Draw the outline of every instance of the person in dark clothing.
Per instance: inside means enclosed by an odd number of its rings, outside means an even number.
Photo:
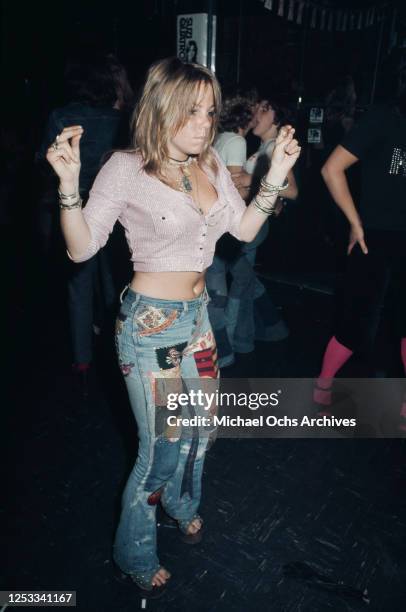
[[[68,94],[71,100],[66,106],[56,109],[50,114],[38,156],[38,160],[44,160],[47,149],[64,127],[71,125],[81,125],[84,129],[84,136],[81,145],[81,168],[79,189],[82,197],[85,201],[105,155],[112,149],[128,145],[129,123],[125,107],[131,105],[131,89],[124,69],[112,55],[92,57],[71,62],[66,73]],[[93,332],[100,333],[100,327],[105,317],[115,306],[116,294],[111,267],[111,263],[106,249],[102,249],[95,256],[79,265],[68,263],[68,305],[71,333],[73,357],[73,370],[80,377],[83,394],[87,395],[87,374],[93,358]],[[51,189],[50,207],[42,211],[43,235],[49,233],[56,210],[55,201],[57,194],[54,184]]]
[[[334,334],[330,339],[324,354],[322,366],[314,392],[314,399],[323,413],[329,413],[332,398],[331,387],[333,378],[354,352],[370,353],[376,335],[380,308],[391,279],[397,292],[398,332],[401,339],[400,354],[406,372],[406,138],[406,115],[405,111],[406,91],[405,87],[396,104],[380,106],[370,109],[360,121],[345,137],[341,144],[332,153],[322,169],[323,177],[333,198],[346,217],[350,225],[347,268],[343,291],[343,302],[337,316]],[[358,211],[356,207],[346,179],[345,171],[360,160],[362,161],[362,195]],[[401,409],[401,428],[406,431],[406,400]]]

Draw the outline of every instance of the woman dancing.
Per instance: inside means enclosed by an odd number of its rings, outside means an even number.
[[[83,211],[78,193],[81,126],[69,126],[62,131],[47,152],[47,158],[58,175],[62,229],[70,257],[77,263],[90,258],[105,244],[116,220],[124,226],[135,272],[122,303],[117,325],[117,345],[119,361],[138,428],[139,446],[138,457],[123,494],[121,516],[114,544],[114,560],[123,573],[146,594],[159,595],[171,575],[158,561],[156,546],[155,504],[159,498],[166,512],[175,519],[184,535],[194,536],[202,529],[203,521],[197,513],[201,494],[201,478],[208,437],[199,431],[193,433],[158,427],[159,399],[155,383],[165,377],[187,384],[188,379],[218,376],[215,345],[206,310],[205,271],[212,261],[216,242],[226,231],[242,241],[251,241],[273,210],[278,194],[300,153],[293,129],[288,125],[278,134],[271,167],[256,198],[247,206],[236,190],[226,168],[211,146],[214,138],[221,97],[219,85],[213,74],[203,66],[183,63],[174,57],[155,63],[149,70],[143,92],[134,115],[134,150],[114,153],[99,172]],[[190,417],[192,406],[183,409]]]

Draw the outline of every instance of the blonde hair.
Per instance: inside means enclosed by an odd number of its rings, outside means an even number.
[[[216,77],[206,68],[200,64],[184,63],[177,58],[167,58],[152,65],[149,69],[141,97],[134,112],[131,122],[131,126],[133,134],[133,146],[142,154],[144,170],[149,174],[154,174],[166,182],[162,174],[162,167],[169,157],[168,142],[186,123],[190,115],[191,108],[197,101],[202,86],[212,86],[215,112],[207,144],[202,152],[198,156],[198,165],[207,164],[216,174],[217,168],[215,158],[210,149],[216,133],[217,123],[221,107],[221,90]]]

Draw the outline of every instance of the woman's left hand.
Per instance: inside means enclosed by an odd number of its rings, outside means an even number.
[[[272,154],[270,170],[268,176],[286,177],[289,171],[294,165],[300,155],[301,149],[297,141],[294,137],[295,130],[292,126],[287,125],[282,127],[279,131],[274,150]]]

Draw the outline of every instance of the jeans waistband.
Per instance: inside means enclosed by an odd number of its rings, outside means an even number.
[[[144,295],[133,291],[128,284],[120,294],[120,303],[123,303],[124,300],[129,301],[131,304],[140,302],[152,305],[159,308],[170,308],[187,311],[198,308],[203,304],[207,304],[210,300],[206,286],[204,288],[201,294],[196,298],[188,300],[169,300],[160,298],[156,298]]]

